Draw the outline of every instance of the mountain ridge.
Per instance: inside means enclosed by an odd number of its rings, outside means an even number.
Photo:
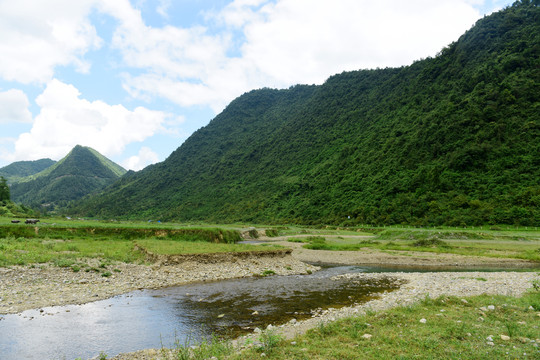
[[[163,162],[124,177],[98,196],[87,199],[72,211],[82,214],[104,217],[143,218],[148,217],[190,221],[294,223],[460,225],[495,223],[540,224],[540,155],[539,85],[540,81],[540,13],[537,2],[518,1],[508,8],[479,20],[476,25],[434,57],[417,61],[405,67],[346,72],[332,76],[321,86],[298,85],[284,90],[261,89],[249,92],[234,100],[205,127],[198,130]]]
[[[64,206],[71,201],[79,199],[110,184],[126,173],[124,169],[91,148],[77,145],[62,159],[39,173],[34,174],[11,186],[12,199],[16,202],[35,207],[46,206],[49,210]]]
[[[12,163],[4,167],[0,168],[0,175],[7,179],[10,184],[15,182],[19,182],[23,179],[38,173],[42,171],[55,164],[56,162],[50,159],[39,159],[41,160],[29,161],[20,161]]]

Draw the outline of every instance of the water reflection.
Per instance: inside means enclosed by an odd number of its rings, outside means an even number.
[[[233,335],[267,325],[283,323],[293,318],[299,319],[310,316],[310,311],[317,308],[338,307],[366,301],[376,293],[396,287],[388,282],[332,280],[332,276],[345,273],[360,272],[363,268],[349,267],[338,267],[324,270],[309,276],[273,276],[256,279],[251,278],[198,284],[155,290],[143,290],[105,300],[83,305],[43,308],[43,312],[33,310],[14,315],[0,316],[0,346],[2,360],[29,359],[73,359],[77,357],[90,358],[103,352],[110,356],[123,352],[129,352],[146,348],[173,347],[176,340],[183,345],[188,338],[197,339],[213,333]]]

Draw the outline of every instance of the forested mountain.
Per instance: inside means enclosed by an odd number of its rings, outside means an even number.
[[[40,172],[55,164],[55,161],[48,159],[41,159],[34,161],[23,161],[15,162],[11,164],[0,169],[0,176],[4,177],[8,182],[10,184],[18,182],[22,179]]]
[[[320,86],[296,86],[286,90],[264,89],[250,92],[236,99],[205,127],[197,131],[164,162],[125,176],[98,196],[88,199],[74,211],[90,216],[136,218],[146,217],[182,220],[356,224],[442,224],[453,225],[495,223],[540,225],[540,10],[537,2],[520,1],[507,8],[482,19],[457,41],[444,48],[435,58],[424,59],[405,67],[347,72],[333,76]]]
[[[11,186],[11,197],[13,201],[34,207],[44,206],[44,210],[50,210],[67,205],[69,201],[76,200],[103,188],[112,183],[127,171],[91,148],[77,145],[66,157],[39,173],[26,178]]]

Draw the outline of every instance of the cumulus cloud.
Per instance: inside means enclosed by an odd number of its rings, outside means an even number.
[[[34,120],[33,126],[30,132],[21,134],[15,142],[15,158],[28,160],[46,157],[58,159],[65,155],[77,144],[92,147],[106,156],[121,154],[127,144],[134,142],[140,142],[160,131],[169,114],[158,111],[153,111],[142,107],[138,107],[131,111],[120,105],[110,105],[100,101],[89,101],[81,98],[78,90],[73,86],[55,79],[48,83],[46,88],[36,101],[41,110]]]
[[[208,22],[205,27],[181,28],[170,26],[158,29],[145,26],[139,14],[132,12],[116,31],[113,44],[122,53],[124,61],[129,67],[141,69],[142,73],[124,76],[124,88],[135,98],[163,97],[183,106],[198,105],[209,105],[217,112],[233,99],[247,90],[263,86],[286,87],[298,83],[321,83],[331,75],[346,70],[404,65],[421,58],[433,55],[468,29],[481,16],[474,6],[475,0],[411,0],[406,2],[393,0],[342,0],[329,2],[325,0],[235,0],[221,11],[207,16]],[[218,31],[211,31],[213,25],[218,26]],[[228,55],[237,52],[237,56]]]
[[[80,72],[88,71],[90,64],[85,61],[83,57],[88,50],[99,47],[103,42],[97,35],[96,30],[87,17],[97,0],[57,0],[43,1],[20,0],[16,1],[0,1],[0,55],[0,78],[21,83],[45,83],[53,77],[55,67],[62,65],[73,65]]]
[[[32,122],[32,116],[28,108],[30,104],[25,93],[17,89],[11,89],[11,90],[0,92],[0,124],[5,123],[27,123]]]
[[[159,155],[147,147],[142,147],[137,155],[130,157],[123,162],[122,165],[124,168],[132,170],[137,171],[141,170],[147,166],[159,162]]]

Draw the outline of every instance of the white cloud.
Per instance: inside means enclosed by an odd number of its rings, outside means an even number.
[[[120,155],[127,145],[133,142],[141,142],[159,132],[169,115],[159,111],[152,111],[142,107],[138,107],[131,111],[120,105],[110,105],[100,101],[90,101],[80,98],[80,93],[74,86],[66,84],[54,79],[47,86],[43,93],[39,95],[36,101],[41,108],[40,114],[36,116],[31,132],[21,134],[15,143],[15,152],[12,158],[29,160],[47,157],[58,159],[64,156],[77,144],[92,147],[106,156]]]
[[[98,48],[103,41],[97,36],[96,29],[90,23],[87,16],[97,0],[55,0],[43,1],[21,0],[16,1],[0,0],[0,7],[0,73],[0,78],[10,81],[16,81],[22,83],[44,83],[52,79],[55,67],[62,65],[74,65],[79,72],[87,72],[90,65],[82,58],[89,49]]]
[[[406,2],[394,0],[341,0],[337,1],[317,0],[235,0],[217,14],[209,15],[206,27],[181,28],[170,26],[160,29],[145,26],[139,14],[131,12],[116,31],[113,44],[121,52],[125,63],[130,67],[143,70],[136,75],[124,74],[124,87],[132,96],[139,98],[164,97],[182,106],[209,105],[217,112],[237,96],[251,89],[261,87],[286,87],[299,83],[321,83],[331,75],[347,70],[404,65],[421,58],[436,54],[443,47],[454,41],[481,16],[471,2],[477,0],[410,0]],[[235,58],[228,55],[232,52],[239,53]],[[217,33],[211,26],[218,26]]]
[[[32,122],[32,116],[28,108],[30,104],[25,93],[17,89],[12,89],[0,93],[0,124],[5,123],[12,123],[16,122],[21,123],[27,123]]]
[[[164,18],[166,19],[169,17],[168,12],[171,6],[172,5],[171,0],[159,0],[158,3],[158,5],[156,9],[156,12]]]
[[[132,170],[137,171],[141,170],[147,166],[159,162],[159,157],[157,153],[153,152],[150,148],[146,147],[142,147],[139,151],[138,155],[132,156],[123,162],[122,165],[124,168]]]

